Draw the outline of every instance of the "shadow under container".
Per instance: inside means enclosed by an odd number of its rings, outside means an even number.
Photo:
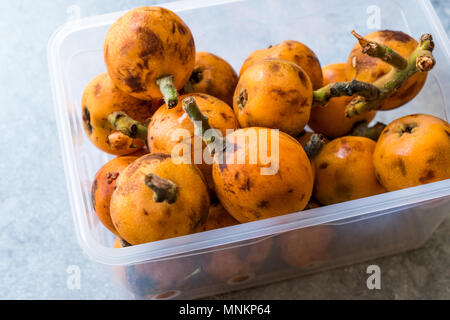
[[[48,46],[48,61],[55,105],[55,111],[71,207],[77,236],[80,244],[88,256],[111,268],[112,279],[119,280],[126,296],[141,299],[193,299],[269,283],[414,249],[422,246],[450,213],[450,180],[443,181],[371,197],[207,232],[130,247],[113,249],[114,237],[98,220],[92,207],[90,194],[91,184],[97,170],[112,157],[96,149],[85,135],[82,125],[80,101],[84,87],[95,76],[105,71],[103,56],[103,40],[110,25],[125,12],[118,12],[69,22],[54,33]],[[424,33],[432,33],[436,43],[435,56],[438,65],[430,72],[425,87],[417,97],[405,106],[391,111],[379,112],[374,120],[388,123],[402,116],[415,113],[427,113],[449,121],[450,107],[449,91],[442,88],[450,88],[450,58],[449,41],[429,1],[413,0],[407,2],[386,0],[377,1],[375,7],[372,1],[304,0],[201,0],[172,2],[164,6],[178,13],[194,34],[197,50],[212,52],[228,60],[237,71],[245,59],[252,51],[290,39],[298,40],[308,45],[318,56],[322,65],[346,61],[355,41],[350,32],[354,29],[363,35],[378,29],[401,30],[417,38]]]

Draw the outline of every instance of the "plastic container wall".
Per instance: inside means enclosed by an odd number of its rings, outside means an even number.
[[[96,149],[87,138],[82,127],[80,102],[83,89],[93,77],[106,70],[103,59],[103,39],[109,27],[123,12],[77,20],[60,28],[50,40],[48,53],[57,121],[68,188],[77,236],[81,246],[92,259],[113,267],[113,273],[136,298],[195,298],[243,288],[358,262],[419,247],[449,214],[450,188],[449,180],[367,198],[218,230],[121,249],[111,249],[115,238],[99,222],[92,207],[90,193],[91,183],[97,170],[111,157]],[[429,76],[424,89],[414,100],[404,107],[391,111],[379,113],[375,121],[389,122],[401,116],[419,112],[434,115],[447,120],[450,110],[448,92],[442,89],[450,87],[450,62],[448,39],[428,1],[380,1],[374,6],[372,1],[327,1],[265,0],[229,1],[203,0],[170,3],[164,7],[175,10],[189,26],[194,35],[198,51],[209,51],[221,56],[231,63],[237,71],[248,54],[255,50],[289,39],[300,40],[316,52],[323,66],[337,62],[345,62],[355,42],[350,30],[363,34],[379,29],[401,30],[417,38],[424,33],[432,33],[436,43],[435,56],[438,63]]]

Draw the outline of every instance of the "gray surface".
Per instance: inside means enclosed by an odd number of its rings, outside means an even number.
[[[2,102],[0,107],[5,118],[0,123],[0,145],[2,149],[0,164],[0,276],[0,299],[117,299],[122,297],[111,282],[106,268],[89,260],[82,252],[76,241],[65,185],[65,181],[53,110],[46,59],[46,48],[48,39],[52,32],[69,18],[66,9],[73,4],[81,8],[81,16],[88,16],[130,8],[151,3],[160,3],[166,1],[104,1],[24,0],[20,1],[0,0],[0,37],[3,41],[0,50],[0,83]],[[243,291],[223,295],[214,298],[242,299],[359,298],[402,298],[406,299],[421,298],[450,299],[450,221],[446,220],[422,249],[353,266]],[[371,264],[380,265],[382,272],[382,290],[369,291],[366,287],[366,267]],[[78,266],[81,271],[81,288],[76,290],[67,289],[67,268],[72,265]],[[450,2],[445,0],[433,1],[448,33],[450,32]]]

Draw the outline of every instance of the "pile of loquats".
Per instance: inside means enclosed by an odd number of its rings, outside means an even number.
[[[238,75],[224,59],[207,52],[196,52],[194,39],[187,25],[172,11],[158,7],[140,7],[127,12],[111,26],[105,38],[104,55],[107,72],[96,77],[85,88],[82,99],[82,117],[84,129],[91,142],[104,152],[117,156],[98,171],[92,184],[92,202],[99,219],[117,238],[115,247],[131,246],[245,223],[371,196],[450,178],[450,128],[447,122],[432,115],[416,114],[405,116],[387,125],[380,123],[369,126],[377,113],[401,107],[416,97],[422,89],[435,62],[433,55],[434,43],[431,35],[425,34],[417,41],[403,32],[386,30],[362,36],[353,31],[357,41],[346,62],[328,65],[322,68],[316,54],[304,44],[291,39],[251,53],[244,62]],[[276,152],[277,156],[270,158],[277,170],[268,175],[261,171],[274,165],[262,156]],[[283,255],[293,245],[291,240],[280,249]],[[216,273],[221,265],[209,268]],[[198,163],[196,154],[205,155]]]

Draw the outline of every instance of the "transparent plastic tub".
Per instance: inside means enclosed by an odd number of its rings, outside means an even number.
[[[112,268],[113,277],[120,280],[130,297],[158,299],[183,298],[197,298],[267,283],[355,263],[420,247],[450,213],[450,180],[426,185],[227,228],[120,249],[113,249],[114,236],[102,226],[92,208],[90,193],[91,183],[97,170],[111,157],[96,149],[87,138],[82,128],[80,105],[82,92],[89,80],[105,70],[102,51],[104,37],[109,27],[124,11],[70,22],[57,30],[49,42],[48,55],[57,122],[74,223],[80,245],[92,259]],[[436,43],[435,56],[438,62],[420,95],[406,106],[393,111],[379,113],[376,120],[389,122],[403,115],[420,112],[434,115],[447,120],[450,109],[450,92],[443,88],[450,88],[450,66],[449,41],[429,1],[414,0],[400,1],[376,1],[306,0],[249,0],[245,1],[204,0],[173,2],[163,6],[177,12],[193,31],[198,51],[209,51],[224,57],[238,70],[248,53],[291,38],[306,43],[319,55],[322,66],[336,62],[344,62],[356,41],[350,34],[352,28],[363,34],[373,31],[373,14],[380,13],[382,29],[401,30],[417,38],[424,33],[432,33]]]

